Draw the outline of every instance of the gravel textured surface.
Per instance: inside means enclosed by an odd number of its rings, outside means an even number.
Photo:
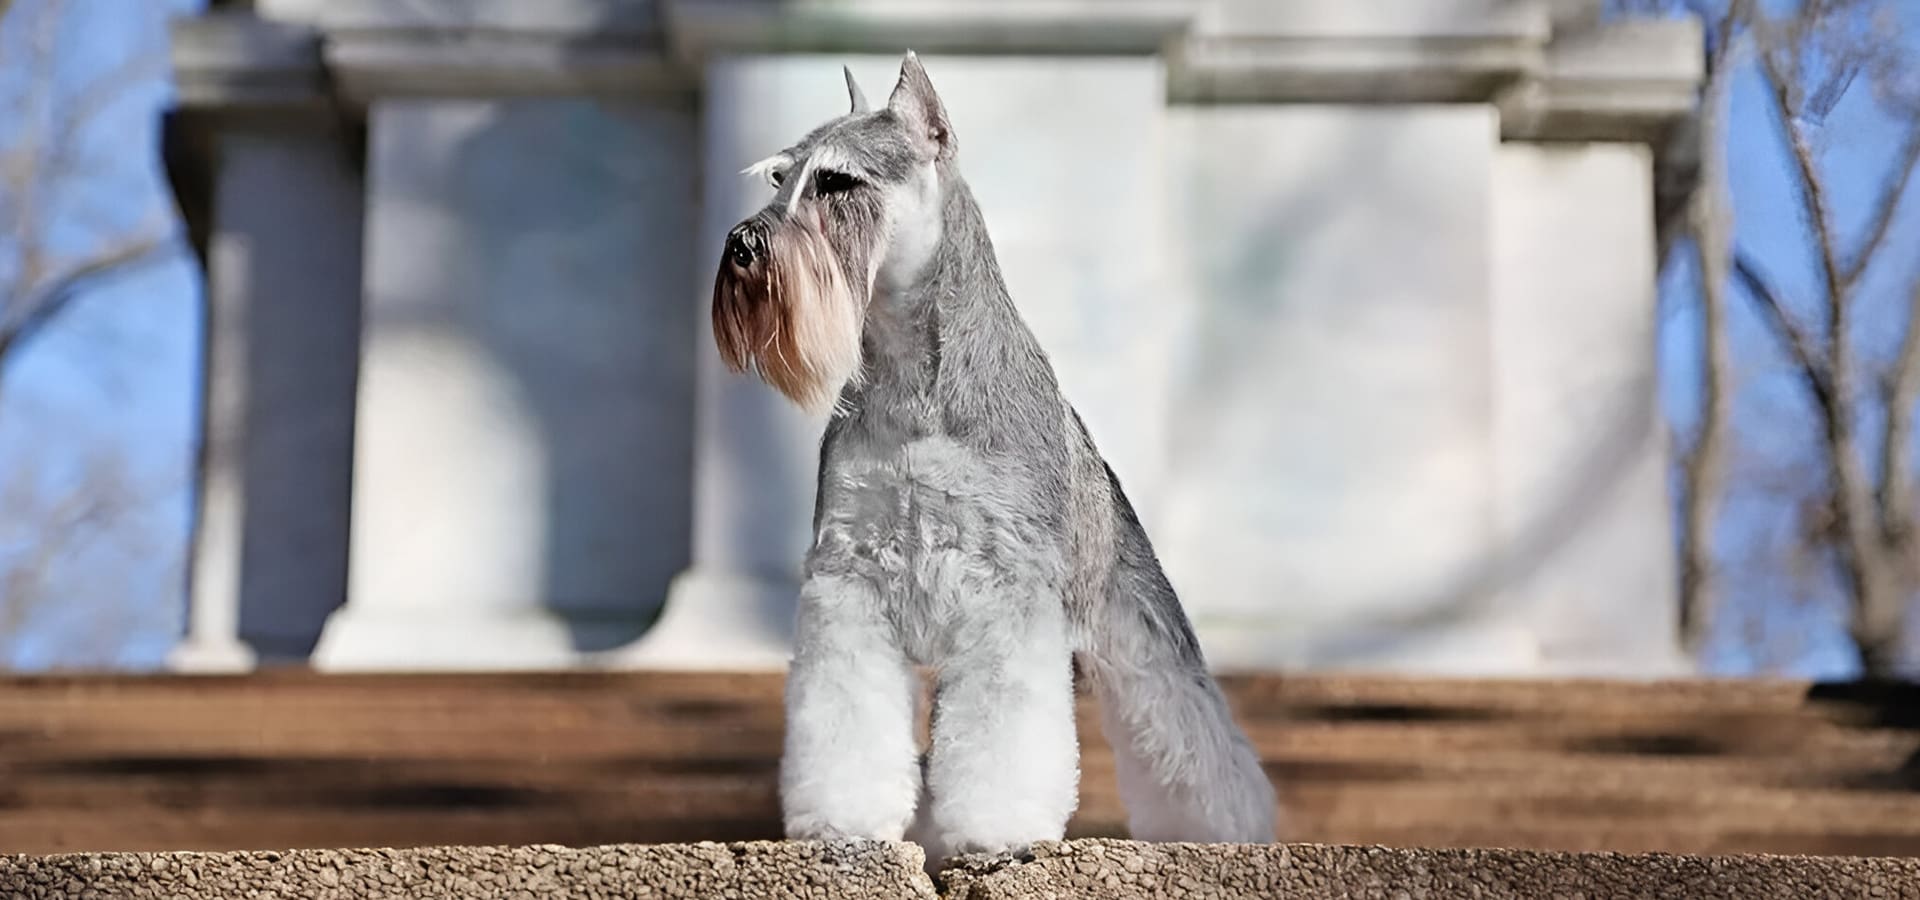
[[[129,853],[0,858],[0,900],[67,898],[90,900],[232,900],[401,898],[483,900],[593,900],[619,898],[836,898],[935,898],[935,885],[923,872],[923,855],[916,845],[755,842],[735,844],[622,845],[578,849],[543,847],[212,853]],[[1035,845],[1029,858],[960,860],[939,877],[950,900],[1101,900],[1125,898],[1346,898],[1372,900],[1531,898],[1701,898],[1820,900],[1824,898],[1920,898],[1920,859],[1757,856],[1701,857],[1473,850],[1419,850],[1320,845],[1190,845],[1093,840]]]
[[[1825,898],[1920,898],[1920,859],[1756,856],[1702,857],[1469,850],[1421,850],[1319,845],[1181,845],[1089,840],[1035,845],[1030,861],[962,860],[942,873],[949,900],[1160,898],[1219,900],[1249,898],[1344,898],[1370,900],[1533,898],[1728,900],[1821,900]]]
[[[366,898],[493,900],[612,900],[616,898],[726,898],[742,900],[765,898],[888,898],[933,898],[933,889],[923,870],[923,852],[915,845],[754,842],[734,844],[631,845],[573,849],[559,847],[467,848],[220,853],[98,854],[7,858],[0,862],[0,898],[70,898],[90,900],[240,900],[244,899],[359,900]]]

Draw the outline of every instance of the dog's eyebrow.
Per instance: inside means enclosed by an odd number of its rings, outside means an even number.
[[[786,210],[789,215],[796,209],[801,199],[806,193],[807,181],[818,164],[818,154],[808,155],[802,166],[799,178],[793,180],[786,202]]]
[[[783,152],[754,163],[741,171],[742,175],[770,179],[772,173],[777,169],[790,166],[792,162],[791,158]]]
[[[831,146],[819,148],[809,155],[807,163],[808,171],[829,170],[844,174],[857,176],[863,174],[866,168],[859,159]]]

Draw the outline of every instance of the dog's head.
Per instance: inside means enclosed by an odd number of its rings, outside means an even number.
[[[905,290],[923,275],[940,241],[943,188],[956,148],[948,116],[915,54],[906,54],[897,84],[884,109],[870,109],[850,70],[845,73],[852,110],[815,129],[797,143],[748,168],[745,173],[767,179],[775,191],[769,204],[728,232],[715,283],[712,310],[714,335],[723,361],[733,372],[753,371],[801,407],[817,412],[831,408],[844,386],[859,378],[861,337],[869,305],[877,292]]]

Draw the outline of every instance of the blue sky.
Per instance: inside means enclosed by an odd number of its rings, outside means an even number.
[[[56,576],[67,600],[39,609],[21,640],[0,640],[0,664],[33,669],[77,659],[92,627],[107,617],[126,626],[129,637],[116,643],[104,660],[131,669],[156,666],[173,640],[183,597],[200,332],[200,278],[184,251],[170,260],[91,291],[7,371],[0,417],[0,477],[28,470],[51,497],[75,479],[81,454],[89,448],[123,449],[143,493],[138,544],[109,540],[79,549]],[[1728,575],[1728,608],[1708,662],[1719,672],[1830,676],[1850,674],[1853,664],[1832,596],[1799,585],[1779,562],[1778,545],[1790,537],[1790,499],[1748,486],[1730,495],[1719,538]],[[1739,238],[1793,295],[1809,296],[1815,276],[1772,114],[1751,68],[1735,84],[1729,161],[1739,220]],[[1740,389],[1736,410],[1742,453],[1736,472],[1793,483],[1794,467],[1811,461],[1811,423],[1804,397],[1745,297],[1730,295]],[[157,166],[154,113],[167,101],[168,85],[158,79],[117,104],[89,130],[99,180],[76,193],[73,209],[105,210],[106,232],[169,204]],[[71,14],[60,30],[59,87],[70,91],[132,55],[164,50],[164,8],[146,0],[69,0]],[[1894,124],[1876,111],[1861,83],[1844,98],[1822,125],[1823,161],[1833,173],[1836,202],[1849,233],[1858,229],[1864,202],[1897,138]],[[1699,374],[1693,357],[1698,325],[1689,266],[1681,263],[1663,277],[1662,396],[1679,430],[1691,434]],[[1863,304],[1863,342],[1884,352],[1904,313],[1895,282],[1914,273],[1895,265],[1875,272]],[[70,215],[55,233],[62,246],[79,247],[103,231]],[[1893,237],[1894,246],[1920,247],[1920,203],[1910,203]],[[0,96],[18,88],[19,72],[0,69]],[[0,146],[17,137],[10,121],[0,120]],[[173,10],[196,9],[194,0],[171,0]],[[11,549],[0,529],[0,563]],[[1920,18],[1920,4],[1907,4],[1908,19]],[[94,604],[114,597],[112,609]]]
[[[110,532],[67,545],[51,577],[50,596],[33,604],[18,635],[0,638],[0,664],[32,670],[66,662],[101,663],[133,668],[156,666],[172,642],[182,603],[199,355],[199,275],[183,245],[164,262],[139,269],[84,293],[60,321],[8,363],[0,412],[0,482],[28,482],[47,504],[69,494],[95,454],[107,453],[126,463],[132,504]],[[170,98],[164,77],[148,80],[110,104],[80,137],[87,180],[55,195],[47,206],[47,247],[55,254],[76,254],[171,209],[158,161],[158,111]],[[143,0],[80,0],[70,3],[54,34],[54,104],[69,98],[127,60],[165,51],[164,8]],[[0,69],[0,103],[14,102],[26,86],[19,68]],[[16,116],[0,126],[0,144],[14,145],[28,121]],[[21,47],[17,15],[0,32],[5,52]],[[0,540],[0,556],[23,548]],[[23,11],[40,0],[17,0]]]

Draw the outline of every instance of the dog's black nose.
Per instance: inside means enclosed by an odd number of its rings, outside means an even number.
[[[744,268],[750,266],[756,258],[758,241],[746,226],[737,227],[729,233],[725,247],[726,256],[734,265]]]

